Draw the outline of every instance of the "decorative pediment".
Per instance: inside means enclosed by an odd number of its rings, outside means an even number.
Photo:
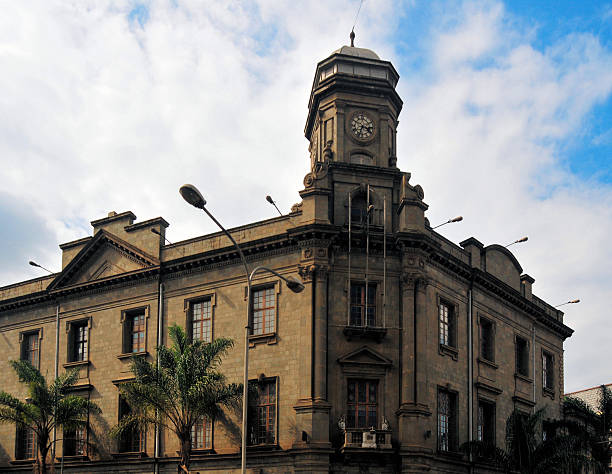
[[[386,368],[392,366],[392,361],[376,351],[366,346],[362,346],[362,347],[345,355],[338,358],[339,364],[343,366],[360,367],[379,367]]]
[[[64,287],[85,284],[94,281],[107,279],[117,276],[135,272],[159,265],[158,259],[144,252],[114,235],[104,230],[100,230],[81,250],[48,287],[51,290],[59,289]]]

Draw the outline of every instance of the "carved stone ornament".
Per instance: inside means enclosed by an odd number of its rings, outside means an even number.
[[[313,254],[313,252],[312,248],[305,248],[303,252],[303,257],[306,259],[312,258]]]
[[[301,202],[300,202],[292,205],[291,209],[291,213],[295,213],[301,211],[303,203]]]
[[[325,145],[323,152],[323,160],[324,162],[331,161],[331,160],[333,156],[332,148],[331,147],[333,142],[332,140],[328,140]]]
[[[390,426],[388,421],[385,416],[383,416],[381,428],[383,429],[381,430],[388,431],[390,428]]]
[[[310,171],[304,178],[303,183],[306,189],[307,188],[312,187],[314,183],[314,174],[311,172]]]
[[[304,283],[312,282],[316,269],[316,265],[312,264],[313,265],[298,265],[298,273]]]
[[[343,415],[339,417],[338,422],[338,427],[341,431],[345,431],[346,427],[346,425],[345,416]]]
[[[419,199],[422,200],[424,199],[424,192],[423,188],[419,185],[417,184],[414,188],[415,191]]]
[[[393,168],[396,167],[397,163],[397,157],[395,156],[390,156],[389,159],[389,167]]]
[[[322,279],[326,278],[329,270],[328,266],[322,265],[311,264],[309,265],[298,265],[298,269],[297,271],[301,278],[304,283],[311,282],[316,274]]]

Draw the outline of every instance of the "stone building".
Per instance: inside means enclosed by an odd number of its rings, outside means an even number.
[[[252,402],[257,415],[249,428],[248,467],[255,472],[468,472],[471,463],[457,452],[460,444],[471,439],[503,441],[506,416],[515,408],[527,411],[547,405],[551,416],[558,415],[563,391],[563,342],[573,331],[563,324],[563,313],[532,294],[533,281],[508,249],[469,238],[457,245],[433,231],[427,219],[423,188],[396,167],[396,134],[402,102],[395,89],[399,76],[392,64],[366,49],[345,45],[317,65],[304,133],[309,141],[310,169],[304,179],[301,200],[287,215],[230,229],[252,266],[264,264],[283,275],[299,275],[306,286],[302,293],[292,294],[278,278],[262,273],[255,281],[249,345],[249,374],[262,396]],[[130,211],[92,221],[93,235],[62,245],[62,272],[0,288],[0,370],[3,390],[24,397],[24,390],[7,364],[7,359],[29,358],[47,375],[54,374],[57,315],[59,319],[59,370],[78,368],[80,376],[77,392],[95,401],[103,411],[83,433],[64,433],[55,456],[64,456],[65,472],[132,471],[136,472],[175,471],[178,445],[172,435],[162,431],[157,443],[153,430],[116,443],[105,434],[128,409],[119,397],[118,386],[130,377],[129,362],[132,355],[153,359],[158,342],[167,343],[167,328],[175,322],[187,327],[192,336],[207,340],[220,336],[231,337],[237,344],[222,366],[230,381],[241,381],[246,300],[244,268],[234,247],[221,232],[166,245],[163,238],[168,224],[162,217],[139,222]],[[194,433],[194,471],[231,472],[240,468],[240,414],[227,413],[226,419],[202,423]],[[28,470],[32,462],[31,439],[10,425],[0,425],[0,471]],[[475,472],[488,472],[486,467],[475,465]]]

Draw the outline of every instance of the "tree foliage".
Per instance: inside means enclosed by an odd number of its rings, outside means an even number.
[[[543,408],[532,413],[527,414],[516,410],[511,413],[506,422],[505,449],[478,441],[473,441],[462,445],[462,449],[466,454],[470,454],[474,460],[487,461],[495,465],[506,473],[516,471],[526,474],[546,474],[554,472],[559,474],[579,472],[583,469],[588,469],[594,464],[584,452],[587,441],[577,427],[563,420],[547,421],[546,435],[543,434],[543,428],[545,409]]]
[[[197,421],[204,418],[213,421],[219,417],[223,407],[237,407],[241,399],[242,384],[227,384],[225,377],[219,370],[222,359],[233,346],[233,341],[229,339],[219,338],[209,343],[198,341],[190,341],[181,327],[174,325],[169,328],[169,333],[172,343],[170,347],[161,346],[157,348],[157,363],[148,361],[141,357],[133,357],[131,367],[135,379],[120,386],[120,392],[132,408],[132,413],[121,419],[111,432],[112,436],[119,437],[135,429],[144,430],[151,425],[157,424],[175,433],[180,443],[180,457],[179,470],[188,470],[190,465],[191,443],[191,430]]]
[[[566,421],[576,426],[576,430],[580,432],[586,441],[585,452],[593,462],[590,468],[593,473],[605,473],[611,460],[612,420],[612,391],[602,384],[598,403],[594,409],[581,399],[572,397],[566,397],[563,402],[563,410]]]
[[[47,457],[53,443],[52,433],[55,428],[62,428],[66,430],[71,430],[86,426],[88,413],[99,413],[100,411],[96,404],[85,398],[69,394],[70,390],[78,380],[78,369],[69,371],[59,376],[49,385],[38,369],[31,365],[30,361],[20,360],[15,360],[8,362],[17,374],[20,382],[28,386],[28,396],[25,402],[3,391],[0,391],[0,423],[11,423],[23,428],[32,430],[35,434],[37,447],[36,470],[40,473],[47,473]]]

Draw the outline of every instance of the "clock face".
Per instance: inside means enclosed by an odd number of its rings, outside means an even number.
[[[354,114],[351,120],[351,130],[353,134],[357,139],[362,140],[366,140],[370,139],[373,135],[374,131],[374,124],[371,118],[362,112],[357,112],[359,113]]]

